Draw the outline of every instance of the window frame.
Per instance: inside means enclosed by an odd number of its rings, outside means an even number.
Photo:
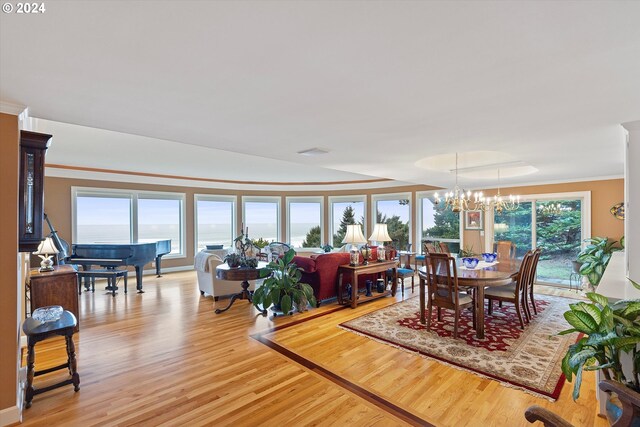
[[[233,240],[236,236],[237,228],[237,196],[233,195],[199,194],[194,194],[194,199],[193,203],[194,209],[194,252],[196,255],[199,251],[198,246],[198,201],[228,202],[231,202],[232,206],[231,220],[232,240],[230,244],[233,248]]]
[[[329,231],[328,236],[330,244],[333,246],[333,235],[335,234],[334,225],[334,214],[333,203],[354,202],[363,202],[363,217],[364,215],[363,231],[366,235],[367,227],[367,195],[349,195],[347,196],[328,196],[329,214],[329,223],[328,221]]]
[[[319,248],[307,247],[307,248],[291,246],[295,249],[298,249],[302,251],[311,251],[322,248],[325,244],[324,239],[325,224],[324,223],[324,196],[286,196],[285,200],[286,206],[286,233],[285,237],[287,241],[286,243],[290,244],[291,238],[291,226],[290,203],[319,203],[320,207],[320,214],[321,242]]]
[[[72,242],[77,242],[77,197],[116,198],[128,198],[130,203],[130,242],[137,242],[139,237],[138,228],[138,199],[145,199],[178,200],[180,203],[180,222],[179,226],[180,234],[180,253],[163,255],[163,259],[173,259],[186,258],[186,194],[177,192],[167,192],[144,190],[118,189],[112,188],[88,187],[71,186],[71,192],[72,210],[71,214],[72,220]]]
[[[249,202],[276,203],[277,209],[277,219],[276,228],[277,240],[275,240],[279,242],[282,237],[281,229],[282,231],[281,223],[282,219],[281,212],[281,196],[242,196],[242,222],[246,228],[248,225],[246,218],[246,203]],[[249,234],[250,238],[260,238],[265,236],[257,236],[251,237],[251,234]]]
[[[428,191],[424,191],[416,192],[416,204],[415,208],[416,214],[416,241],[420,242],[419,247],[414,251],[423,254],[422,240],[423,218],[423,199],[428,199],[433,201],[434,195],[440,190],[430,190]],[[462,214],[464,212],[459,212],[459,239],[445,239],[437,238],[437,241],[448,243],[459,243],[461,249],[464,248],[464,227]]]
[[[536,202],[540,201],[544,202],[548,201],[563,200],[581,200],[581,247],[585,247],[586,244],[584,240],[591,238],[591,191],[575,191],[577,192],[548,193],[521,195],[520,202],[532,202],[532,214],[531,218],[532,222],[531,228],[532,238],[532,248],[537,247],[537,215]],[[486,220],[490,216],[490,223],[485,222],[485,230],[490,231],[490,237],[485,241],[489,242],[486,246],[492,250],[495,236],[495,211],[492,209],[484,215]]]
[[[375,225],[377,220],[377,202],[382,201],[391,201],[403,199],[408,199],[409,201],[408,211],[409,217],[408,223],[409,229],[408,243],[414,247],[414,253],[416,248],[413,246],[414,238],[411,232],[413,223],[412,218],[413,207],[412,204],[412,192],[404,192],[402,193],[392,193],[372,194],[371,196],[370,217],[373,225]],[[364,237],[368,239],[368,235]],[[405,248],[397,248],[403,250]]]

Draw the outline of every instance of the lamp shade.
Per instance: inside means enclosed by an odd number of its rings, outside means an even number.
[[[360,224],[356,224],[354,225],[347,225],[346,233],[342,243],[357,244],[362,243],[366,243],[366,240],[364,236]]]
[[[37,249],[33,254],[38,255],[47,255],[56,254],[60,251],[56,248],[54,243],[50,236],[46,238],[41,242]]]
[[[377,223],[374,227],[373,231],[370,237],[369,236],[369,241],[381,242],[390,241],[392,240],[388,233],[387,224],[381,223]]]

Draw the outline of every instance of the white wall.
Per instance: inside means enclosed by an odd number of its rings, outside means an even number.
[[[640,120],[623,124],[623,127],[629,132],[626,150],[625,151],[625,223],[626,259],[628,271],[628,277],[637,282],[640,282]]]

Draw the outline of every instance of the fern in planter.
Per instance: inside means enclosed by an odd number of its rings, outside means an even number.
[[[622,250],[614,245],[618,242],[616,241],[611,241],[607,238],[594,237],[584,241],[590,243],[578,254],[577,261],[582,263],[579,272],[588,278],[589,282],[594,286],[598,285],[613,253]]]
[[[295,254],[295,249],[290,249],[283,257],[273,261],[261,270],[261,277],[266,277],[262,285],[256,289],[253,295],[253,303],[256,308],[266,314],[266,309],[273,304],[277,310],[287,314],[291,312],[294,306],[300,311],[306,310],[308,303],[315,307],[316,301],[312,287],[308,284],[300,282],[302,274],[300,268],[292,261]]]

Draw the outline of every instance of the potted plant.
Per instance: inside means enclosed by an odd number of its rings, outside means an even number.
[[[260,239],[256,239],[252,240],[252,242],[253,246],[257,248],[261,251],[264,247],[268,246],[270,242],[262,238],[258,238]]]
[[[292,261],[295,255],[295,249],[290,249],[284,256],[269,263],[266,267],[261,270],[261,277],[266,277],[262,285],[256,289],[253,295],[253,304],[259,310],[265,312],[267,308],[273,304],[276,311],[289,314],[295,306],[300,311],[305,311],[309,303],[315,306],[316,302],[312,287],[308,284],[300,282],[302,274],[300,268]]]
[[[224,259],[224,261],[228,264],[230,268],[236,268],[240,267],[243,260],[243,257],[239,254],[235,253],[231,253],[227,255],[226,255]]]
[[[565,320],[573,327],[558,334],[562,335],[577,332],[585,334],[581,339],[569,347],[562,361],[562,370],[569,382],[575,377],[573,393],[573,400],[577,399],[579,395],[583,371],[601,370],[605,378],[621,383],[635,391],[640,391],[640,380],[639,376],[640,362],[640,352],[636,347],[640,340],[640,300],[622,300],[611,304],[605,296],[591,292],[586,294],[590,302],[580,302],[570,305],[570,310],[564,313]],[[631,376],[627,378],[628,372],[624,372],[621,361],[621,356],[625,353],[629,353],[632,359],[633,366]],[[608,404],[609,418],[615,420],[621,411]]]
[[[614,246],[618,241],[609,241],[609,238],[593,237],[595,238],[585,239],[585,242],[590,243],[578,254],[577,261],[582,263],[579,272],[582,275],[587,277],[589,281],[594,287],[598,285],[609,261],[613,252],[620,251],[622,248]]]

